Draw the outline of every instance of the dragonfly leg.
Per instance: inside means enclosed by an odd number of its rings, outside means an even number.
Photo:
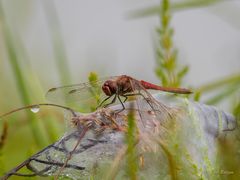
[[[122,106],[122,109],[119,110],[115,113],[119,113],[123,111],[124,109],[125,111],[125,107],[124,104],[121,99],[119,95],[117,97],[120,102]],[[126,98],[128,97],[122,96]],[[126,100],[125,98],[124,103]]]
[[[103,106],[104,108],[107,107],[115,102],[117,97],[117,94],[115,94],[115,95],[111,102],[107,104],[106,104]]]
[[[127,101],[128,97],[129,96],[121,95],[125,98],[123,102],[124,103]]]
[[[123,97],[127,98],[123,101],[125,102],[128,98],[128,97],[132,96],[136,96],[140,95],[141,96],[145,99],[145,96],[141,93],[140,92],[138,93],[124,94]]]
[[[104,103],[105,102],[113,96],[110,96],[106,98],[95,108],[97,109],[101,107]]]

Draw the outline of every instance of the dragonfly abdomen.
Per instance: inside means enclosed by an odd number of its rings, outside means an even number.
[[[182,88],[168,87],[164,87],[153,84],[142,80],[140,82],[142,86],[146,89],[158,90],[172,93],[183,94],[188,94],[193,93],[188,89]]]

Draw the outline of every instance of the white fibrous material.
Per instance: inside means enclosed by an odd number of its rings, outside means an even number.
[[[163,96],[159,94],[154,96],[161,106],[153,106],[148,104],[148,99],[141,99],[132,106],[131,102],[127,103],[124,111],[117,113],[117,109],[121,109],[121,105],[99,110],[90,114],[80,114],[74,118],[66,120],[72,123],[72,127],[63,136],[60,140],[31,157],[27,167],[37,175],[42,176],[49,176],[68,177],[72,179],[87,179],[91,177],[96,178],[103,179],[107,177],[113,177],[117,179],[121,179],[125,177],[125,170],[127,153],[126,134],[128,127],[128,113],[133,110],[137,129],[135,135],[137,140],[135,148],[138,165],[138,173],[139,179],[144,179],[148,178],[153,179],[171,179],[172,172],[176,172],[179,178],[189,175],[189,179],[200,178],[207,179],[211,178],[211,174],[218,172],[214,164],[217,160],[217,144],[219,138],[223,138],[233,140],[237,126],[236,122],[233,116],[215,108],[215,107],[190,101],[186,99],[169,96]],[[184,164],[184,168],[178,167]]]

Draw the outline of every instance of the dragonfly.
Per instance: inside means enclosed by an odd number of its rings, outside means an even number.
[[[180,111],[176,108],[169,107],[154,98],[146,89],[152,89],[165,91],[174,93],[189,94],[189,90],[181,88],[167,88],[155,85],[144,81],[140,81],[125,75],[106,79],[100,81],[60,87],[50,89],[47,93],[47,98],[54,101],[59,100],[62,102],[80,101],[81,103],[87,100],[91,102],[98,100],[98,106],[104,106],[86,116],[80,116],[72,109],[62,105],[56,104],[44,104],[32,105],[18,109],[4,115],[8,115],[21,109],[30,108],[35,110],[42,106],[56,106],[64,109],[70,111],[73,117],[71,119],[75,127],[73,131],[68,131],[61,140],[49,146],[33,156],[6,174],[3,178],[7,178],[12,175],[29,176],[40,175],[38,176],[52,175],[59,176],[60,174],[64,174],[65,169],[73,169],[82,170],[86,168],[86,165],[80,166],[82,162],[86,162],[90,160],[88,159],[81,158],[82,161],[76,164],[71,164],[72,157],[78,152],[82,154],[94,145],[99,144],[101,141],[105,146],[108,142],[111,147],[110,152],[116,151],[115,146],[111,144],[117,139],[112,139],[112,133],[123,132],[126,127],[126,112],[125,109],[127,104],[123,105],[129,96],[135,96],[139,95],[143,97],[142,99],[138,98],[136,100],[136,106],[135,110],[138,114],[139,123],[138,124],[142,137],[149,137],[147,141],[149,142],[151,133],[164,134],[161,132],[166,132],[166,122],[171,124],[171,120],[176,118]],[[117,98],[121,102],[122,108],[109,112],[105,110],[109,105],[114,104]],[[26,167],[35,173],[27,175],[17,173],[17,171],[24,167]],[[108,138],[102,141],[97,138],[101,137],[105,137],[105,133]],[[103,104],[112,97],[114,98],[109,103]],[[93,134],[99,134],[93,138]],[[121,97],[125,98],[122,103]],[[98,154],[97,149],[94,154]],[[92,159],[99,159],[96,157]],[[94,157],[93,154],[89,155]]]
[[[150,94],[146,90],[155,90],[167,92],[177,94],[190,94],[193,92],[190,90],[185,88],[165,87],[159,86],[142,80],[138,80],[132,77],[125,75],[121,75],[119,76],[115,76],[101,79],[97,81],[93,82],[70,85],[60,87],[56,87],[49,89],[46,95],[47,99],[51,101],[59,103],[68,102],[75,102],[79,101],[82,106],[86,107],[95,102],[97,102],[95,107],[106,107],[110,105],[115,103],[117,99],[118,99],[122,106],[122,110],[125,110],[124,102],[126,102],[129,97],[136,96],[141,96],[144,98],[149,98]],[[122,101],[121,97],[124,98]],[[143,96],[147,95],[148,97]]]

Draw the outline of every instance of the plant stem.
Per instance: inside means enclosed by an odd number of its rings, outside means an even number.
[[[126,136],[127,150],[127,175],[131,180],[135,180],[137,179],[138,163],[138,158],[136,150],[136,141],[137,143],[136,135],[137,131],[136,127],[134,111],[133,110],[129,112],[128,117],[128,128]],[[133,104],[129,105],[132,106],[133,106]],[[129,108],[132,109],[134,108]]]
[[[159,12],[160,21],[161,27],[157,29],[157,32],[159,41],[158,46],[156,50],[156,60],[157,64],[156,71],[155,69],[156,74],[161,81],[164,86],[167,86],[176,87],[180,85],[183,77],[185,76],[188,70],[188,67],[186,66],[179,68],[180,67],[178,63],[177,62],[177,51],[174,47],[172,38],[173,34],[173,30],[170,26],[171,16],[170,8],[170,4],[169,0],[162,0],[161,3],[161,9]]]
[[[184,0],[186,1],[176,2],[171,3],[170,10],[175,12],[178,11],[189,9],[200,8],[212,5],[226,1],[226,2],[230,0]],[[162,9],[162,7],[158,5],[154,5],[156,6],[152,6],[142,9],[136,10],[130,13],[129,16],[131,18],[140,18],[145,17],[158,15],[159,13]]]

